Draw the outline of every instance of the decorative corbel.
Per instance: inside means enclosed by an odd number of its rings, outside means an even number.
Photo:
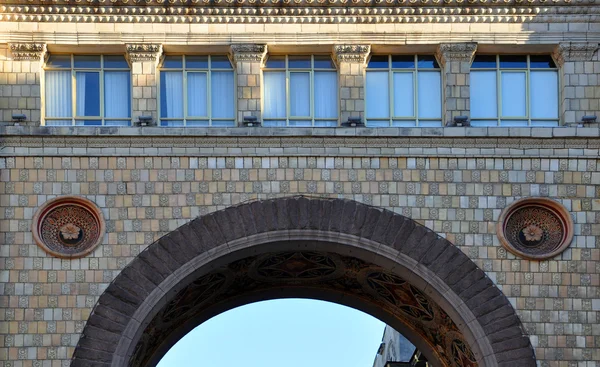
[[[162,44],[126,44],[127,59],[132,63],[135,62],[158,62],[162,53]]]
[[[9,47],[13,57],[13,60],[18,61],[42,61],[44,58],[47,51],[47,47],[45,43],[10,43]]]
[[[333,52],[335,61],[338,65],[342,62],[351,63],[366,64],[369,55],[371,50],[371,45],[347,45],[333,45]]]
[[[598,43],[578,42],[566,42],[562,43],[559,43],[553,52],[553,56],[556,62],[559,66],[563,66],[565,62],[584,61],[591,61],[596,50],[598,50]]]
[[[452,61],[467,62],[471,63],[474,57],[475,53],[477,49],[477,43],[443,43],[438,46],[435,56],[441,66],[445,66],[448,61]]]
[[[260,62],[261,64],[265,61],[267,53],[267,45],[263,44],[232,44],[230,47],[230,53],[234,62]]]

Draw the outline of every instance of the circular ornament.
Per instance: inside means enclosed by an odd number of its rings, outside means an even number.
[[[542,260],[551,258],[559,254],[567,248],[573,239],[573,221],[566,208],[556,201],[546,198],[524,198],[516,201],[504,209],[497,225],[497,235],[502,245],[509,251],[514,254],[530,260]]]
[[[57,257],[70,259],[84,257],[93,251],[102,241],[105,230],[105,223],[100,209],[90,200],[76,196],[65,196],[56,198],[48,201],[39,208],[33,218],[32,229],[34,239],[37,245],[49,254]]]

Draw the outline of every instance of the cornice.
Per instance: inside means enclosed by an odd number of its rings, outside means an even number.
[[[599,46],[598,42],[593,43],[589,42],[564,42],[559,44],[554,51],[553,55],[557,63],[561,66],[566,62],[585,61],[591,61],[596,50],[598,50]]]
[[[261,44],[234,44],[230,46],[230,52],[235,63],[236,62],[259,62],[262,64],[267,54],[267,45]]]
[[[9,47],[13,57],[13,60],[20,61],[39,61],[43,60],[45,54],[47,50],[45,43],[10,43]]]
[[[369,55],[371,50],[371,45],[351,45],[346,44],[342,45],[333,45],[333,54],[336,61],[338,65],[343,62],[350,63],[366,64]]]
[[[45,6],[31,5],[0,5],[0,22],[57,22],[108,23],[299,23],[485,23],[600,23],[600,6],[554,6],[552,2],[544,3],[527,3],[528,7],[501,3],[505,6],[487,6],[471,5],[459,7],[447,6],[442,3],[427,7],[410,6],[410,2],[395,6],[388,6],[386,2],[375,3],[368,7],[341,3],[318,7],[300,4],[271,3],[255,4],[250,7],[244,6],[246,0],[234,0],[242,2],[237,7],[196,5],[188,7],[173,6],[93,6],[86,4],[74,6],[54,3]]]
[[[162,52],[162,45],[158,44],[142,44],[126,44],[126,49],[127,57],[130,62],[146,62],[144,61],[156,62],[158,61]]]
[[[439,45],[436,52],[436,56],[441,65],[446,65],[447,62],[457,61],[462,62],[471,62],[474,56],[477,49],[477,43],[469,42],[471,43],[443,43]]]

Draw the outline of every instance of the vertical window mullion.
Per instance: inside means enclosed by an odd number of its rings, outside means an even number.
[[[290,97],[291,99],[290,85],[289,80],[290,82],[290,74],[288,62],[288,57],[286,54],[285,61],[285,71],[286,75],[285,79],[286,85],[286,126],[289,126],[289,119],[291,112],[291,104]]]
[[[528,126],[531,126],[530,104],[530,55],[527,55],[527,67],[525,72],[526,74],[525,86],[526,102],[526,107],[525,111],[526,115],[527,123]]]
[[[393,78],[392,58],[391,55],[388,55],[388,87],[389,91],[388,96],[388,102],[389,106],[388,111],[389,115],[388,124],[391,127],[393,123],[393,119],[395,115],[394,101],[395,95],[395,88]]]
[[[206,85],[207,101],[206,99],[207,107],[207,112],[208,122],[209,126],[212,126],[212,94],[211,90],[212,84],[211,80],[212,72],[212,64],[211,55],[209,55],[208,58],[208,68],[206,81]]]
[[[501,126],[502,112],[502,84],[501,75],[500,62],[499,55],[496,55],[496,68],[497,100],[498,98],[497,107],[497,126]]]
[[[99,85],[100,101],[100,113],[101,125],[105,125],[104,96],[104,55],[100,55],[100,66],[99,77],[100,81]]]
[[[182,55],[182,85],[183,93],[182,91],[183,99],[183,126],[187,128],[188,110],[188,90],[187,85],[188,79],[185,55]]]
[[[314,102],[314,76],[315,78],[314,71],[314,55],[311,55],[311,67],[309,71],[309,112],[311,119],[311,126],[313,126],[314,128],[315,123]]]

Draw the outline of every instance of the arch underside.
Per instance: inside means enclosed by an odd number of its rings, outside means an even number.
[[[171,346],[196,325],[219,313],[240,305],[266,299],[292,297],[315,298],[347,305],[370,313],[405,334],[435,365],[457,367],[468,366],[535,366],[535,357],[528,337],[524,335],[520,322],[508,300],[477,266],[457,248],[428,229],[401,215],[348,200],[293,197],[242,204],[195,219],[152,244],[127,266],[101,296],[88,321],[73,357],[72,366],[153,366]]]

